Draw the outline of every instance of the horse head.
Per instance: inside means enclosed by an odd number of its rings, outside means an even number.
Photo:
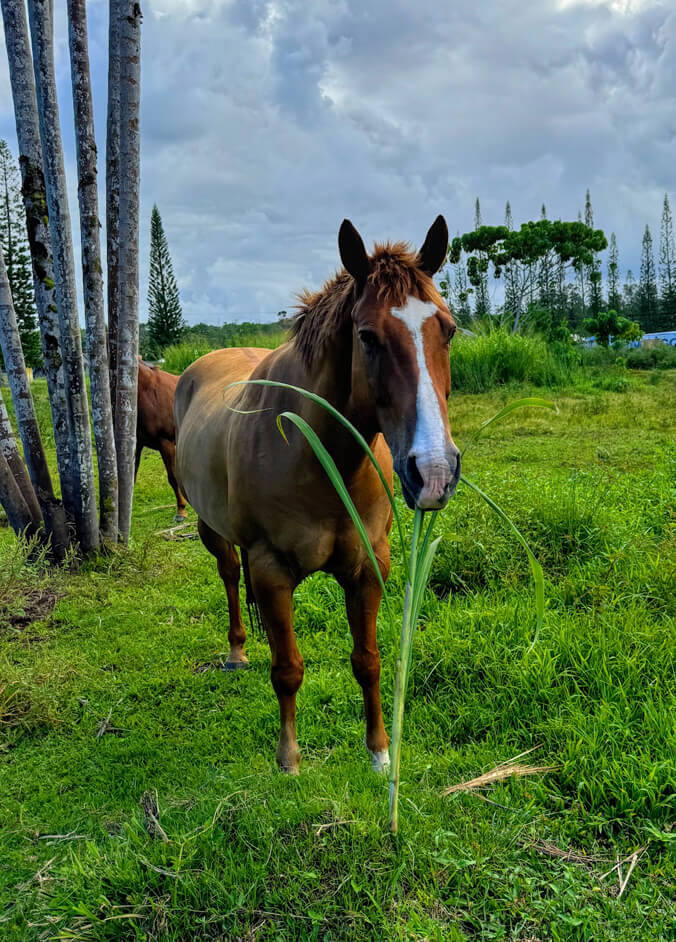
[[[448,244],[448,227],[443,217],[438,215],[418,253],[412,253],[402,244],[377,246],[371,256],[367,254],[361,237],[349,220],[343,220],[339,234],[340,256],[344,266],[355,282],[355,301],[352,311],[353,339],[353,384],[362,384],[375,410],[377,421],[392,453],[394,467],[400,479],[404,496],[409,506],[436,511],[444,506],[454,491],[460,475],[460,456],[451,436],[447,405],[451,387],[449,345],[455,331],[455,322],[431,279],[445,261]]]

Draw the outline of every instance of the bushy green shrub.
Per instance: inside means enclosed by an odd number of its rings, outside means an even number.
[[[549,344],[541,337],[515,334],[505,330],[496,330],[491,333],[473,336],[457,334],[451,346],[451,362],[452,384],[455,390],[480,393],[501,385],[524,383],[545,387],[561,385],[571,381],[576,364],[577,353],[572,346],[564,344]]]
[[[627,354],[626,359],[626,366],[630,369],[672,369],[676,368],[676,348],[665,343],[650,347],[643,347],[630,350]]]
[[[168,372],[177,374],[181,374],[189,365],[200,357],[210,352],[210,348],[208,344],[203,341],[187,342],[167,347],[164,351],[164,362],[161,367]]]

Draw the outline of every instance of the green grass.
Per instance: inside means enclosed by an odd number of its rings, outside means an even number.
[[[563,385],[572,381],[576,355],[572,347],[548,344],[542,337],[511,333],[507,330],[502,329],[474,336],[457,333],[451,346],[451,368],[453,388],[458,391],[480,393],[508,383],[528,383],[538,387],[550,387]]]
[[[673,488],[675,464],[672,373],[633,375],[622,384],[612,370],[556,392],[560,414],[517,412],[487,430],[466,456],[465,471],[503,506],[533,547],[545,570],[547,610],[537,641],[530,571],[523,549],[488,507],[463,488],[436,521],[441,540],[415,646],[407,703],[399,836],[388,834],[387,780],[373,774],[365,751],[362,697],[349,668],[350,645],[340,590],[331,578],[315,575],[296,591],[296,629],[307,672],[298,697],[298,731],[303,757],[299,779],[284,778],[274,766],[279,712],[269,680],[269,650],[257,631],[247,643],[251,670],[235,675],[209,668],[227,653],[227,605],[212,559],[197,541],[165,541],[157,531],[170,527],[174,506],[159,455],[144,456],[136,490],[132,550],[50,578],[37,562],[24,566],[10,531],[0,528],[0,810],[0,939],[7,940],[201,939],[670,940],[674,930],[674,800],[676,781]],[[477,794],[440,795],[444,787],[473,777],[536,745],[528,761],[557,767],[548,774],[505,781]],[[381,613],[382,692],[387,724],[390,720],[404,569],[396,554],[391,575],[393,624]],[[451,427],[461,447],[482,422],[515,397],[512,389],[478,395],[452,394]],[[19,628],[15,622],[48,589],[61,596],[51,616]],[[647,846],[619,900],[617,875],[598,880],[617,860]],[[156,789],[165,839],[149,834],[140,801],[147,789]],[[599,859],[586,864],[549,856],[533,846],[538,840]],[[43,386],[35,383],[41,419],[46,420]],[[107,717],[117,731],[96,737]]]

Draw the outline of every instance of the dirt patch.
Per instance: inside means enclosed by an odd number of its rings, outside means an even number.
[[[43,620],[51,614],[59,600],[64,596],[49,588],[30,590],[20,604],[16,606],[0,608],[0,629],[7,628],[22,631],[35,621]]]

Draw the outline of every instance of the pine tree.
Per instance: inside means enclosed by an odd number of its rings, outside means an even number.
[[[619,286],[619,258],[616,238],[615,233],[612,233],[610,239],[609,253],[607,270],[608,280],[608,309],[622,313],[622,298]]]
[[[511,260],[505,267],[504,277],[505,281],[505,289],[504,310],[511,317],[512,324],[521,312],[520,284],[521,280],[519,267],[519,263],[515,260]],[[511,232],[513,229],[513,219],[510,201],[507,201],[505,209],[505,220],[504,225]]]
[[[174,274],[166,237],[158,208],[154,204],[151,216],[150,265],[148,295],[148,327],[151,340],[160,350],[179,341],[185,329],[180,302],[178,288]]]
[[[638,311],[638,320],[643,330],[648,332],[659,330],[659,307],[652,237],[647,223],[642,242],[642,250],[640,276],[637,295]]]
[[[589,309],[592,315],[597,315],[603,306],[601,264],[599,257],[595,253],[593,263],[585,267],[584,272],[585,283],[585,293],[587,300]],[[584,222],[589,228],[594,229],[594,219],[589,188],[587,189],[585,199],[585,205]]]
[[[676,249],[674,243],[673,226],[671,210],[667,194],[665,194],[664,198],[660,237],[659,276],[660,288],[660,322],[659,327],[663,330],[672,330],[676,328]]]
[[[491,309],[488,286],[487,259],[485,253],[479,252],[480,280],[479,284],[476,288],[475,317],[479,318],[491,315]],[[475,230],[479,230],[482,225],[481,209],[478,196],[475,203]]]
[[[37,327],[32,268],[26,228],[26,220],[21,193],[21,183],[18,168],[6,141],[0,139],[0,243],[3,253],[25,361],[29,367],[38,367],[42,361],[40,338]]]
[[[549,311],[553,311],[555,299],[556,287],[556,257],[554,251],[550,249],[542,258],[539,265],[537,274],[538,292],[538,302],[542,309]],[[547,220],[547,213],[545,204],[543,203],[541,209],[541,220]]]
[[[623,313],[632,320],[638,319],[638,286],[630,268],[626,274],[625,282],[623,288],[623,299],[622,303]]]

